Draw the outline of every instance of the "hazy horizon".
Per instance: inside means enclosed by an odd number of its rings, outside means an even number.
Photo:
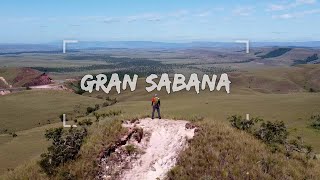
[[[13,0],[1,2],[0,11],[0,35],[1,43],[46,43],[64,39],[76,39],[82,41],[144,41],[167,42],[211,41],[218,42],[232,41],[240,39],[247,39],[251,41],[270,41],[274,42],[313,41],[319,39],[320,35],[316,23],[320,18],[320,3],[316,0],[258,1],[248,0],[216,2],[207,0],[201,1],[178,0],[150,1],[145,0],[120,2],[116,1],[91,1],[79,0],[43,2],[38,0],[22,1]]]

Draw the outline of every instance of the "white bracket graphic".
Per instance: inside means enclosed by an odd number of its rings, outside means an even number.
[[[78,43],[78,40],[63,40],[63,53],[66,53],[66,48],[67,46],[66,47],[67,43]]]
[[[72,127],[78,127],[75,125],[67,125],[66,122],[66,114],[63,114],[63,127],[69,128]]]
[[[249,51],[250,47],[249,47],[250,45],[250,41],[248,40],[237,40],[234,42],[239,43],[245,43],[246,45],[246,52],[248,55]]]

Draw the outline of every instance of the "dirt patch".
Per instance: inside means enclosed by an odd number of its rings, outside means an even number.
[[[44,73],[39,76],[33,79],[29,82],[23,85],[23,87],[34,86],[47,85],[53,83],[53,80],[46,74]]]
[[[163,179],[168,171],[176,164],[177,156],[187,145],[188,140],[193,138],[196,127],[186,121],[159,119],[152,120],[148,117],[147,119],[143,119],[132,122],[125,122],[123,126],[129,129],[128,134],[115,144],[103,151],[103,155],[100,154],[99,165],[100,163],[101,170],[97,178],[100,179],[107,179],[140,180]]]
[[[24,84],[22,83],[28,82],[32,79],[33,79],[39,76],[40,74],[41,76],[41,72],[38,71],[31,68],[19,68],[18,70],[18,74],[16,76],[13,80],[13,85],[14,83],[15,87],[21,86]]]
[[[6,87],[3,87],[5,88],[8,87],[6,88],[11,88],[12,86],[7,82],[5,78],[1,77],[0,76],[0,81],[2,81]]]
[[[5,90],[0,90],[0,94],[1,96],[4,95],[10,94],[12,92]]]

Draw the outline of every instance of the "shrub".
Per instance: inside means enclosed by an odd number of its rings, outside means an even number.
[[[284,144],[288,136],[287,128],[286,127],[283,121],[279,121],[273,122],[268,121],[266,122],[267,123],[263,122],[258,130],[255,134],[257,138],[262,140],[263,141],[268,144],[275,143],[277,143]]]
[[[89,126],[93,124],[94,123],[90,120],[92,119],[86,119],[81,121],[80,122],[79,120],[78,125],[83,126]]]
[[[49,176],[54,176],[57,172],[57,168],[62,165],[71,160],[75,159],[82,145],[84,139],[87,135],[87,131],[85,128],[79,129],[70,128],[68,131],[63,131],[62,126],[61,128],[57,128],[46,130],[45,136],[48,140],[52,140],[52,145],[48,147],[48,152],[41,154],[41,158],[39,164],[43,172],[44,172]]]
[[[95,108],[89,107],[87,107],[87,112],[86,113],[87,115],[95,111]]]
[[[116,116],[122,113],[122,111],[120,110],[110,110],[109,112],[101,114],[101,115],[103,118],[112,116]]]
[[[110,105],[109,102],[105,102],[101,105],[104,107],[106,107]]]
[[[92,107],[87,107],[87,112],[86,113],[87,115],[92,113],[93,112],[94,112],[100,109],[100,105],[98,104],[96,104],[94,108]]]
[[[12,135],[13,139],[14,138],[18,136],[15,132],[13,132],[9,134]]]
[[[94,112],[94,115],[96,119],[96,122],[98,122],[101,116],[99,113]]]
[[[320,131],[320,115],[312,115],[310,118],[311,122],[312,120],[311,127],[312,127],[316,129],[319,129]]]
[[[238,129],[243,130],[249,132],[253,132],[253,128],[255,124],[261,121],[263,121],[262,119],[258,118],[252,118],[249,120],[243,119],[242,116],[232,115],[234,116],[229,117],[228,119],[232,126]]]

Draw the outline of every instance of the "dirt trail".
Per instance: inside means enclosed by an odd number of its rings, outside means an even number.
[[[1,77],[0,76],[0,80],[4,82],[4,84],[5,84],[9,87],[11,88],[12,86],[7,82],[5,78]]]
[[[111,163],[104,167],[111,168],[108,166],[115,166],[120,167],[122,164],[121,171],[116,179],[129,180],[148,180],[163,179],[168,171],[175,166],[178,155],[187,145],[187,140],[193,138],[195,130],[194,128],[191,129],[187,121],[178,120],[158,119],[151,120],[150,117],[146,119],[142,119],[134,123],[127,123],[123,124],[124,127],[133,128],[143,128],[143,136],[140,142],[130,139],[123,147],[127,146],[129,144],[135,146],[141,153],[133,158],[131,157],[126,157],[121,160],[120,161],[126,162],[119,165],[119,158],[116,162],[116,165]],[[113,179],[112,175],[106,173],[102,179]],[[117,153],[122,150],[116,150]],[[124,155],[120,155],[121,158]]]

